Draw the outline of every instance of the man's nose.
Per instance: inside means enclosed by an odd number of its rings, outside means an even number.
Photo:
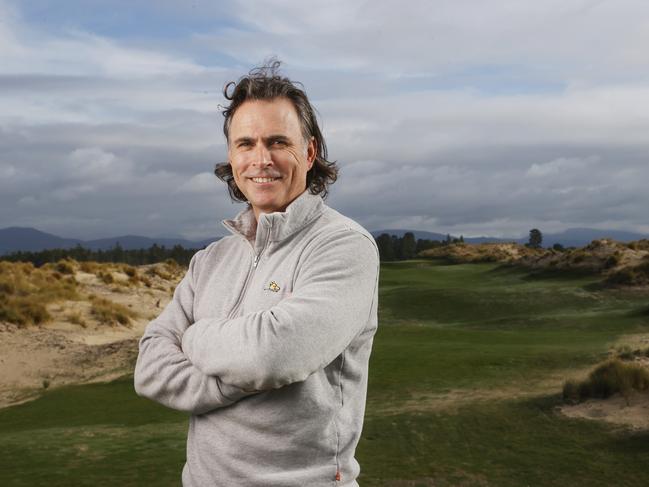
[[[273,163],[272,162],[271,154],[268,148],[263,144],[257,144],[257,149],[255,157],[255,165],[262,167],[266,167]]]

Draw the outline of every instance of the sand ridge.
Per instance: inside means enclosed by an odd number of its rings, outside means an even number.
[[[148,322],[156,317],[171,299],[173,290],[184,274],[185,269],[163,264],[156,264],[136,267],[138,275],[144,277],[142,281],[130,279],[124,271],[132,272],[132,267],[115,264],[97,264],[97,274],[84,271],[77,267],[74,273],[80,299],[54,302],[47,305],[47,310],[51,317],[46,323],[36,326],[20,326],[0,321],[0,408],[27,401],[37,397],[46,389],[72,384],[106,381],[131,373],[137,356],[138,342]],[[127,326],[114,321],[106,322],[92,313],[92,299],[104,299],[133,311],[133,317]],[[100,275],[111,274],[112,280],[107,283]]]

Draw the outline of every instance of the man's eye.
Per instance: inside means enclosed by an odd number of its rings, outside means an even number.
[[[276,140],[272,142],[272,145],[277,146],[282,146],[286,145],[286,142],[282,140]]]
[[[238,145],[238,147],[242,148],[243,147],[248,147],[252,144],[251,143],[246,141],[247,142],[240,142]]]

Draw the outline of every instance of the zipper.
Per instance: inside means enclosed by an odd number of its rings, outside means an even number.
[[[257,267],[261,256],[265,249],[268,243],[270,235],[271,227],[269,223],[266,238],[262,247],[259,252],[254,255],[253,262],[251,268],[249,268],[248,273],[244,282],[243,288],[235,305],[232,310],[229,314],[227,319],[232,319],[238,310],[247,292],[249,282],[254,271]],[[254,246],[253,248],[253,254],[254,252]]]

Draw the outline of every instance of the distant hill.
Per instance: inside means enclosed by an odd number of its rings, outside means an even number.
[[[554,234],[543,233],[543,247],[550,247],[557,242],[565,247],[579,247],[587,245],[596,239],[609,238],[621,242],[627,242],[649,238],[649,235],[626,231],[610,230],[603,230],[584,228],[573,228]],[[388,229],[384,230],[376,230],[371,232],[374,237],[378,237],[380,234],[385,233],[401,237],[407,232],[412,232],[416,239],[445,240],[447,235],[439,233],[418,230],[396,229]],[[477,243],[504,243],[515,242],[520,244],[524,244],[528,242],[528,237],[518,238],[476,237],[466,237],[465,235],[464,240],[467,243],[479,244]],[[459,235],[455,235],[451,234],[451,238],[459,238]]]
[[[0,255],[18,250],[29,251],[39,251],[48,248],[70,248],[75,246],[83,241],[76,239],[69,239],[63,238],[28,227],[9,227],[0,229]]]
[[[47,249],[59,248],[66,249],[79,245],[92,250],[106,250],[115,247],[117,243],[126,250],[148,248],[155,244],[169,248],[179,244],[185,248],[202,248],[219,238],[215,238],[199,241],[193,241],[177,238],[153,238],[129,235],[102,239],[86,240],[64,238],[28,227],[9,227],[0,229],[0,255],[20,251],[39,251]]]
[[[132,235],[127,235],[102,239],[86,240],[64,238],[28,227],[9,227],[0,229],[0,255],[17,251],[37,251],[54,248],[72,248],[78,244],[92,250],[107,250],[114,247],[119,242],[120,246],[126,250],[148,248],[155,244],[169,248],[179,244],[185,248],[203,248],[210,243],[219,239],[219,237],[198,241],[192,241],[180,238],[154,238]],[[626,231],[608,230],[601,230],[585,228],[573,228],[554,234],[543,233],[543,247],[550,247],[557,242],[566,247],[580,247],[588,244],[596,239],[610,238],[620,242],[626,242],[648,238],[648,235]],[[419,230],[397,229],[372,230],[371,234],[376,237],[383,233],[401,237],[407,232],[412,232],[416,239],[445,240],[447,234]],[[504,243],[513,242],[524,244],[528,242],[528,237],[520,238],[501,238],[485,236],[481,237],[464,237],[465,243]],[[459,238],[459,235],[451,235],[451,238]]]

